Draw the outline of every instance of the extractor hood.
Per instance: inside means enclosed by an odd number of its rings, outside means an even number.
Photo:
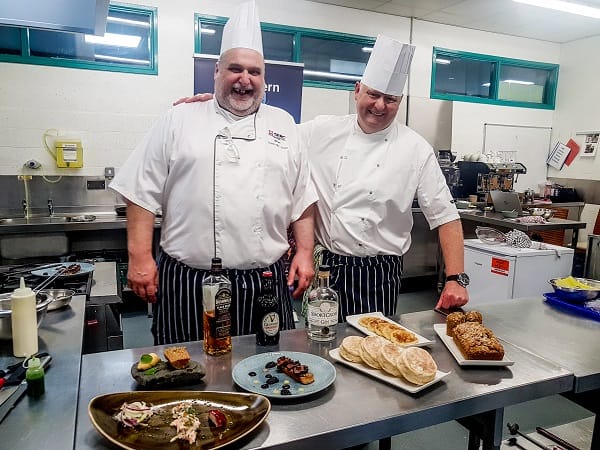
[[[0,25],[27,27],[59,31],[75,32],[101,35],[105,32],[109,0],[20,0],[16,1],[0,1]]]

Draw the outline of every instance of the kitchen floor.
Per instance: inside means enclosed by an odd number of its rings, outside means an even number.
[[[583,450],[589,450],[594,420],[593,413],[560,396],[556,395],[507,407],[504,414],[504,423],[517,423],[521,431],[549,446],[553,443],[535,432],[537,425],[546,428]],[[468,431],[455,421],[445,423],[398,435],[392,438],[392,450],[435,450],[443,448],[445,450],[465,450],[468,444]],[[405,280],[398,304],[397,314],[419,311],[433,308],[437,300],[436,281],[433,277]],[[125,348],[147,347],[154,345],[150,331],[151,321],[146,310],[125,312],[122,316],[122,322]],[[507,450],[513,448],[531,450],[540,448],[518,435],[516,441],[509,445],[510,434],[505,427],[502,449]],[[375,450],[379,447],[376,442],[363,446],[361,450]],[[299,328],[304,326],[302,319],[295,325]],[[295,310],[300,311],[299,302],[295,304]]]

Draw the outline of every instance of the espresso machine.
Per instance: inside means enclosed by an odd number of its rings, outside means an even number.
[[[460,161],[457,163],[460,175],[459,190],[459,196],[464,199],[470,195],[476,195],[481,199],[487,198],[487,194],[492,190],[512,191],[514,187],[514,183],[518,174],[524,174],[528,171],[523,164],[518,162],[493,162],[471,161]]]
[[[454,198],[460,198],[460,170],[454,162],[456,156],[452,154],[450,150],[438,150],[438,162],[443,173],[451,193]]]

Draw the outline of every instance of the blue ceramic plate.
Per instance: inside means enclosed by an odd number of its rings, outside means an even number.
[[[317,393],[329,387],[334,381],[336,377],[335,367],[328,361],[318,356],[312,354],[292,351],[284,351],[258,354],[247,358],[237,363],[232,372],[232,377],[236,384],[247,391],[260,394],[270,398],[285,399],[302,397]],[[266,368],[267,363],[274,362],[281,356],[286,356],[308,366],[309,370],[314,376],[314,382],[306,385],[297,382],[283,373],[277,371],[276,367]],[[269,385],[265,388],[261,387],[267,383],[269,376],[278,378],[278,382]],[[289,385],[290,395],[282,395],[282,388],[285,384]]]
[[[94,271],[94,265],[92,264],[80,262],[66,262],[54,267],[42,269],[31,271],[31,274],[40,277],[50,277],[55,275],[57,271],[61,269],[62,267],[67,268],[70,266],[75,264],[80,266],[80,270],[75,273],[64,274],[59,276],[59,278],[72,277],[80,276]]]

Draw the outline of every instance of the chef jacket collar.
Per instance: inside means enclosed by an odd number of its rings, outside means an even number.
[[[385,129],[376,132],[370,133],[365,133],[361,128],[358,122],[358,116],[356,116],[356,120],[354,122],[354,131],[356,135],[362,136],[362,138],[368,141],[378,141],[386,137],[391,134],[394,129],[395,125],[395,120],[390,123]]]
[[[256,139],[256,118],[258,111],[247,116],[238,116],[221,107],[215,99],[213,103],[215,108],[216,113],[224,117],[229,124],[230,133],[227,137],[234,139],[252,140]]]

